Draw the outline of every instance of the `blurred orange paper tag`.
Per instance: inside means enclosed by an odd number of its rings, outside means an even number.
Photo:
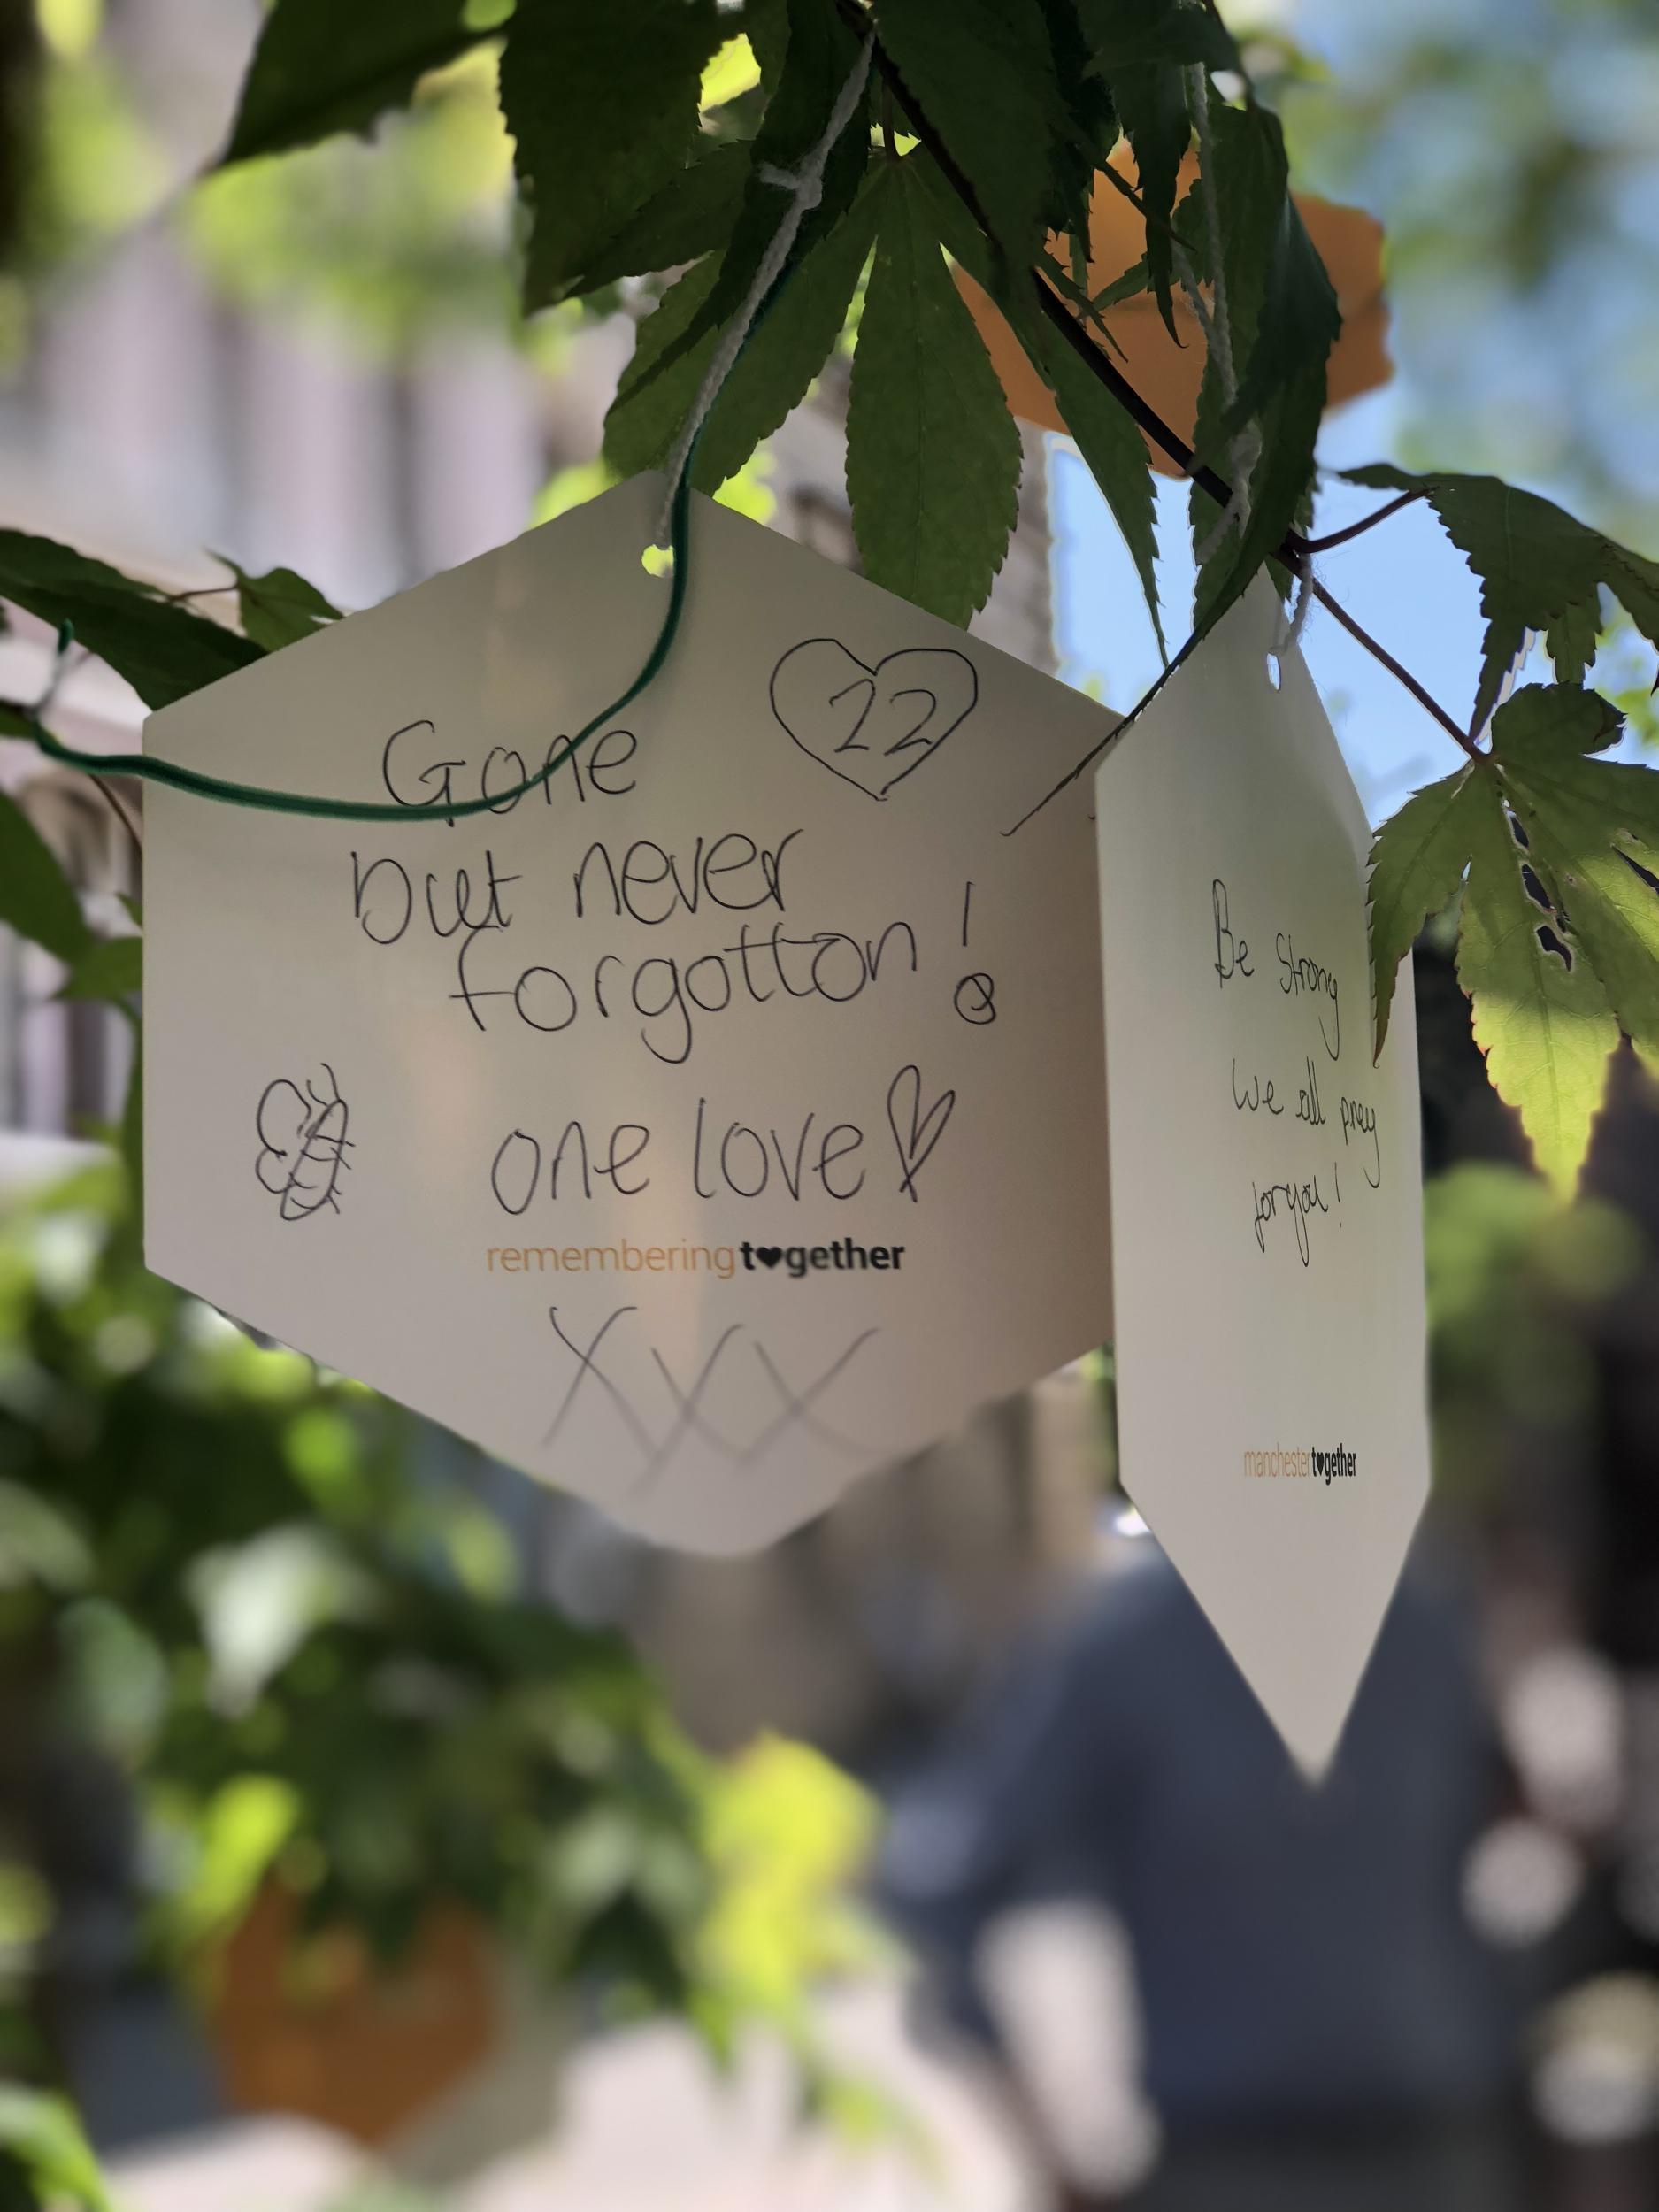
[[[1124,1483],[1305,1770],[1320,1772],[1333,1756],[1428,1491],[1419,1108],[1409,974],[1402,979],[1386,1049],[1373,1064],[1364,813],[1301,654],[1276,651],[1284,618],[1265,581],[1235,608],[1107,754],[1097,776],[1120,1454]]]

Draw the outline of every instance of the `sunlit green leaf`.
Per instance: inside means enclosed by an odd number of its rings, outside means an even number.
[[[1523,873],[1523,862],[1495,773],[1482,763],[1470,786],[1480,802],[1469,808],[1470,871],[1462,906],[1456,956],[1459,981],[1472,1001],[1473,1033],[1498,1094],[1517,1108],[1540,1168],[1557,1187],[1571,1191],[1587,1148],[1591,1125],[1605,1089],[1607,1064],[1618,1039],[1618,1027],[1603,989],[1579,945],[1532,896]]]
[[[236,576],[238,602],[244,634],[267,652],[297,641],[340,618],[340,611],[314,586],[290,568],[277,566],[259,576],[250,574],[226,555],[216,555]]]
[[[1377,832],[1371,849],[1369,896],[1376,1018],[1376,1052],[1380,1054],[1386,1035],[1397,970],[1430,916],[1445,908],[1461,886],[1472,846],[1471,810],[1488,803],[1479,781],[1483,771],[1474,764],[1418,792]]]
[[[96,2158],[72,2107],[61,2097],[9,2083],[0,2083],[0,2153],[7,2154],[18,2162],[45,2208],[73,2208],[75,2212],[113,2212]]]
[[[1589,757],[1612,741],[1621,726],[1616,712],[1595,695],[1564,687],[1527,687],[1498,709],[1493,723],[1493,749],[1510,803],[1527,839],[1529,859],[1565,916],[1620,1025],[1650,1067],[1659,1070],[1659,771]]]

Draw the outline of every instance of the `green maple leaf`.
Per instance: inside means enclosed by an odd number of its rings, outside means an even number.
[[[658,465],[665,457],[701,386],[718,335],[718,326],[710,326],[689,350],[676,350],[701,315],[719,278],[719,257],[712,254],[683,273],[637,327],[634,354],[618,381],[617,395],[605,418],[603,457],[619,478]]]
[[[1003,293],[997,303],[1033,365],[1054,394],[1068,431],[1109,506],[1136,566],[1162,654],[1168,657],[1157,596],[1155,491],[1144,443],[1133,420],[1039,309],[1030,284]],[[950,255],[988,294],[997,283],[994,250],[965,213],[930,156],[918,151],[903,165],[911,180],[925,187],[938,234]]]
[[[595,252],[575,288],[586,293],[634,275],[647,275],[687,265],[718,247],[730,231],[749,179],[752,150],[745,142],[734,141],[695,147],[690,163],[652,195],[618,233]]]
[[[55,627],[70,621],[77,641],[104,659],[131,685],[148,706],[158,709],[261,657],[260,647],[229,629],[159,596],[152,588],[55,541],[13,530],[0,530],[0,595]]]
[[[525,282],[525,305],[534,311],[564,298],[607,246],[637,219],[641,209],[685,170],[695,146],[703,69],[724,40],[726,27],[715,0],[637,0],[627,7],[611,0],[519,0],[509,27],[500,69],[501,108],[516,142],[516,169],[534,216]]]
[[[1240,67],[1239,49],[1220,19],[1199,0],[1079,0],[1078,12],[1083,32],[1094,57],[1094,65],[1110,79],[1122,67],[1149,64],[1177,67],[1200,64],[1220,71]]]
[[[388,109],[406,105],[421,77],[452,62],[489,33],[466,0],[403,0],[394,8],[341,4],[341,0],[278,0],[265,18],[240,96],[238,110],[222,165],[304,146],[341,132],[365,132]]]
[[[1519,659],[1531,633],[1543,634],[1559,683],[1578,684],[1594,654],[1601,624],[1601,591],[1609,590],[1647,639],[1659,646],[1659,564],[1634,554],[1536,494],[1513,488],[1493,477],[1440,473],[1414,475],[1384,464],[1349,472],[1348,480],[1377,488],[1420,492],[1426,499],[1480,581],[1487,626],[1475,710],[1475,726],[1479,730],[1497,701],[1504,678]]]
[[[1430,917],[1446,907],[1463,883],[1472,842],[1472,816],[1486,802],[1477,780],[1486,772],[1478,762],[1419,791],[1377,833],[1371,851],[1369,890],[1377,1055],[1380,1055],[1387,1033],[1398,967]]]
[[[1645,767],[1596,759],[1621,726],[1616,709],[1592,693],[1563,685],[1523,688],[1494,716],[1492,751],[1417,795],[1377,833],[1371,877],[1372,955],[1380,1051],[1398,964],[1426,918],[1463,889],[1457,950],[1458,980],[1473,1002],[1473,1032],[1498,1094],[1517,1108],[1541,1168],[1559,1187],[1570,1188],[1581,1164],[1604,1087],[1606,1064],[1623,1031],[1650,1065],[1659,1067],[1659,774]]]
[[[1517,1110],[1539,1168],[1563,1194],[1572,1190],[1605,1086],[1607,1064],[1618,1041],[1618,1024],[1582,947],[1533,899],[1497,774],[1483,763],[1471,774],[1470,869],[1459,924],[1456,958],[1459,983],[1472,1002],[1472,1029],[1494,1090]]]
[[[1038,0],[954,0],[948,9],[933,0],[879,0],[875,23],[884,47],[917,106],[971,185],[996,246],[1006,256],[1009,273],[1022,273],[1038,253],[1044,234],[1052,149],[1071,138],[1073,126],[1056,73],[1052,43]]]
[[[750,335],[704,425],[693,466],[693,483],[711,492],[740,469],[758,443],[776,431],[803,398],[841,334],[858,282],[872,250],[883,196],[879,172],[852,208],[795,267]]]
[[[776,77],[761,125],[750,146],[736,210],[714,264],[714,277],[695,308],[638,378],[641,386],[660,379],[680,379],[687,355],[711,345],[711,334],[726,325],[743,303],[775,237],[787,204],[776,179],[794,173],[820,142],[859,53],[858,39],[827,0],[787,0],[786,42],[775,56]],[[791,255],[791,265],[798,265],[826,238],[854,203],[869,167],[869,85],[826,157],[818,204],[804,211]]]
[[[77,959],[58,995],[62,998],[105,1001],[119,1004],[142,990],[142,948],[141,937],[131,934],[97,940]]]
[[[1529,860],[1594,969],[1619,1025],[1649,1067],[1659,1071],[1659,772],[1644,766],[1594,758],[1619,733],[1620,717],[1594,693],[1528,687],[1500,708],[1493,724],[1493,757],[1500,764],[1509,801],[1527,840]]]
[[[1293,202],[1283,133],[1276,119],[1261,108],[1234,110],[1212,98],[1210,117],[1215,188],[1224,216],[1223,264],[1239,389],[1229,407],[1213,353],[1206,362],[1194,441],[1202,458],[1229,467],[1243,459],[1245,442],[1234,435],[1249,422],[1256,434],[1241,518],[1231,525],[1202,567],[1195,605],[1199,628],[1206,631],[1233,604],[1298,518],[1313,475],[1315,445],[1325,402],[1327,358],[1341,326],[1334,289]],[[1202,545],[1217,518],[1216,503],[1195,483],[1191,499],[1194,539]]]
[[[947,268],[926,184],[905,160],[888,179],[853,368],[848,427],[847,480],[859,549],[869,578],[952,622],[964,625],[987,595],[1016,520],[1022,447],[996,373]]]
[[[879,173],[855,206],[785,280],[722,387],[699,440],[691,473],[695,488],[711,492],[740,469],[758,443],[773,433],[803,399],[840,335],[873,240],[881,195]],[[688,350],[664,360],[701,314],[719,280],[718,257],[710,257],[682,276],[639,328],[635,354],[621,380],[605,426],[604,457],[620,476],[662,465],[699,390],[723,326],[710,327]]]
[[[95,941],[74,891],[58,858],[15,801],[0,790],[0,922],[67,964],[73,964],[89,950]]]
[[[301,640],[341,618],[340,611],[319,590],[291,568],[277,566],[258,576],[251,575],[227,555],[213,556],[234,572],[243,634],[268,653]]]

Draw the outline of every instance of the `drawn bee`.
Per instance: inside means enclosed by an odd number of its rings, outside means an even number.
[[[353,1144],[347,1135],[349,1111],[330,1064],[319,1064],[328,1087],[326,1094],[309,1078],[303,1087],[288,1079],[274,1079],[261,1094],[256,1114],[256,1132],[261,1147],[254,1169],[260,1186],[279,1199],[279,1218],[289,1222],[308,1218],[326,1207],[340,1211],[339,1182],[350,1164],[345,1156]]]

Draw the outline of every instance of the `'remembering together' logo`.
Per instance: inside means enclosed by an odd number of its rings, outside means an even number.
[[[825,1245],[691,1244],[640,1245],[626,1237],[603,1245],[488,1247],[486,1255],[486,1271],[513,1274],[531,1272],[710,1275],[726,1283],[733,1280],[740,1268],[749,1272],[780,1271],[795,1281],[815,1272],[900,1271],[907,1248],[903,1245],[864,1245],[847,1236]]]

